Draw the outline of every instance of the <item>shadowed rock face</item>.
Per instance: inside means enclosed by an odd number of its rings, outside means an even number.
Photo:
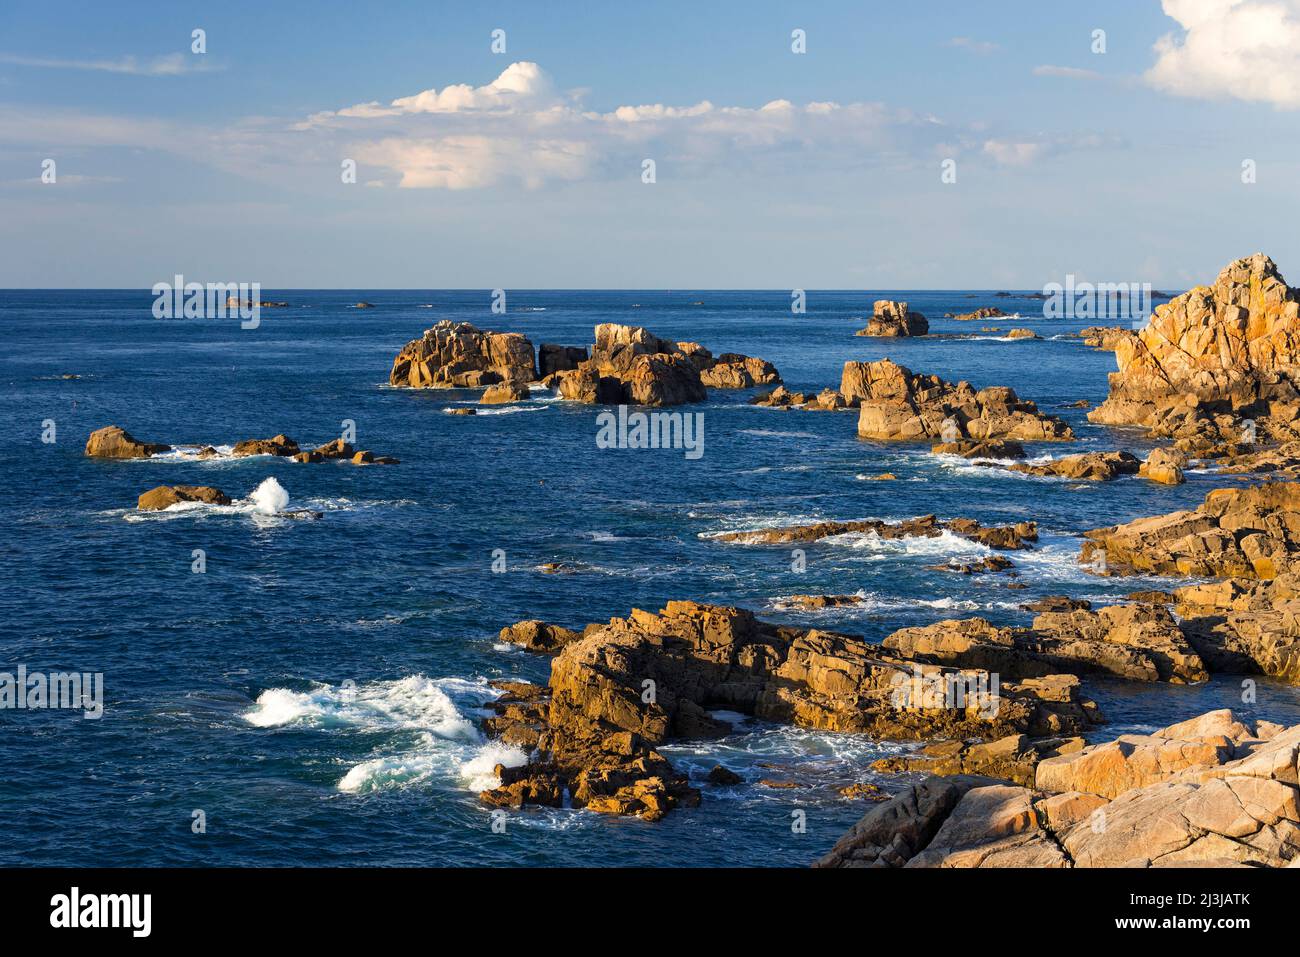
[[[1287,729],[1262,720],[1252,727],[1226,710],[1210,713],[1145,736],[1125,735],[1114,741],[1047,758],[1038,763],[1033,787],[1011,785],[981,776],[934,777],[871,809],[815,867],[1009,867],[1018,866],[1099,867],[1289,865],[1300,858],[1300,765],[1300,725]]]
[[[1300,685],[1300,580],[1294,572],[1285,572],[1277,578],[1264,582],[1241,579],[1233,579],[1181,588],[1175,593],[1177,613],[1183,618],[1182,627],[1192,645],[1213,670],[1231,673],[1263,674]]]
[[[873,316],[866,327],[858,332],[858,336],[887,337],[910,337],[927,335],[929,328],[928,321],[921,313],[908,311],[908,303],[886,300],[879,300],[874,303]]]
[[[1200,508],[1140,519],[1125,524],[1086,532],[1080,560],[1088,564],[1104,554],[1108,573],[1144,572],[1193,576],[1274,579],[1300,549],[1300,483],[1268,483],[1244,489],[1221,489],[1210,492]]]
[[[1072,430],[1060,418],[1040,413],[1033,402],[1021,401],[1012,389],[998,386],[976,390],[967,382],[953,384],[932,375],[913,374],[910,370],[887,359],[876,362],[846,362],[839,391],[846,401],[856,400],[859,410],[858,436],[880,440],[940,440],[951,442],[962,440],[1014,439],[1024,441],[1072,440]]]
[[[533,344],[521,334],[485,332],[468,323],[455,323],[444,319],[425,332],[423,336],[406,344],[395,359],[390,375],[390,385],[417,388],[475,388],[503,382],[529,382],[536,378]]]
[[[1288,287],[1272,261],[1262,253],[1228,264],[1211,286],[1199,286],[1156,308],[1150,323],[1135,336],[1118,336],[1113,341],[1119,371],[1110,375],[1111,396],[1088,416],[1090,421],[1107,424],[1154,425],[1168,406],[1190,399],[1195,404],[1267,411],[1268,402],[1295,402],[1300,396],[1293,382],[1300,359],[1300,293]]]
[[[672,807],[697,801],[699,795],[653,748],[667,740],[715,737],[730,732],[730,726],[709,716],[708,709],[733,710],[773,721],[826,730],[861,732],[901,740],[947,737],[985,739],[1023,733],[1041,736],[1078,733],[1099,719],[1094,705],[1079,694],[1078,679],[1063,674],[1000,684],[994,706],[973,696],[951,702],[951,687],[990,680],[988,674],[911,662],[850,636],[767,624],[741,609],[672,601],[658,615],[636,609],[630,617],[587,627],[579,638],[563,631],[547,688],[526,701],[513,697],[498,701],[486,730],[506,741],[537,749],[535,758],[523,768],[501,770],[502,785],[481,795],[485,801],[509,806],[555,802],[567,787],[576,807],[657,818]],[[542,623],[530,622],[508,629],[527,645],[553,650],[555,633],[542,634]]]
[[[146,458],[158,453],[166,452],[171,448],[170,445],[141,442],[119,427],[112,425],[93,431],[88,439],[85,450],[86,456],[117,459]]]

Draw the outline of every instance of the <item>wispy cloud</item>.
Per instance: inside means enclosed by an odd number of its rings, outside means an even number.
[[[1091,70],[1066,66],[1050,65],[1040,65],[1033,68],[1032,74],[1036,76],[1089,80],[1102,79],[1102,74]]]
[[[967,50],[980,55],[989,55],[999,51],[1002,47],[995,42],[977,40],[969,37],[955,37],[946,42],[948,46]]]
[[[94,71],[143,76],[173,76],[185,74],[214,71],[221,69],[204,55],[176,53],[142,59],[131,55],[110,59],[97,59],[87,60],[24,56],[15,54],[0,53],[0,64],[37,68]]]

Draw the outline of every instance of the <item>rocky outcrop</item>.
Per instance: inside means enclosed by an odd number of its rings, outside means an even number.
[[[715,357],[698,343],[665,341],[642,327],[606,323],[596,326],[594,343],[590,356],[569,369],[554,371],[546,381],[566,399],[593,404],[632,404],[662,406],[704,401],[707,396],[706,386],[717,388],[743,388],[780,382],[780,376],[774,366],[764,360],[735,353],[728,353]]]
[[[417,388],[477,388],[503,382],[528,382],[537,378],[532,343],[519,333],[482,332],[469,323],[455,323],[443,319],[417,339],[407,343],[395,358],[390,375],[390,385]]]
[[[723,353],[701,370],[701,378],[705,386],[712,388],[731,389],[741,389],[780,382],[780,376],[773,364],[762,359],[734,353]]]
[[[867,326],[855,334],[859,336],[886,337],[909,337],[926,335],[929,330],[929,323],[923,315],[917,312],[908,311],[908,303],[886,300],[878,300],[874,304],[872,317]]]
[[[885,773],[924,773],[944,776],[977,775],[1009,781],[1028,787],[1033,787],[1037,765],[1044,759],[1080,751],[1086,745],[1082,737],[1032,739],[1026,735],[1018,734],[987,742],[970,742],[958,740],[941,741],[926,746],[918,752],[876,760],[871,769]]]
[[[1210,492],[1199,508],[1139,519],[1125,524],[1086,532],[1080,561],[1094,565],[1103,558],[1106,574],[1152,573],[1170,575],[1272,579],[1285,569],[1300,547],[1300,483],[1268,483],[1243,489],[1221,489]]]
[[[552,654],[558,653],[564,646],[580,638],[581,633],[561,626],[547,623],[540,620],[530,619],[502,628],[499,634],[499,640],[505,643],[518,645],[529,651]]]
[[[960,321],[967,321],[1006,317],[1008,314],[997,307],[981,307],[971,312],[956,314],[951,313],[945,314],[945,318],[950,318]]]
[[[1132,329],[1125,327],[1088,327],[1078,332],[1078,337],[1084,339],[1084,344],[1090,347],[1104,351],[1115,351],[1118,347],[1120,342],[1136,337],[1137,333]]]
[[[808,411],[839,411],[857,408],[860,400],[856,398],[847,398],[837,390],[828,388],[817,394],[791,391],[779,385],[776,389],[759,395],[750,400],[750,404],[770,407],[787,409],[798,408]]]
[[[142,511],[151,510],[160,510],[185,502],[197,502],[216,505],[231,505],[231,499],[219,489],[207,486],[176,485],[178,486],[160,486],[141,494],[138,499],[137,509]]]
[[[145,458],[170,450],[170,445],[143,442],[136,439],[129,433],[117,426],[112,425],[96,430],[90,434],[85,449],[85,456],[118,459]]]
[[[909,370],[887,359],[876,362],[846,362],[839,391],[847,399],[858,399],[859,413],[858,436],[878,440],[941,440],[948,443],[963,440],[1011,439],[1025,441],[1067,440],[1074,435],[1063,419],[1040,413],[1033,402],[1021,401],[1009,387],[987,387],[978,391],[967,382],[953,384],[931,375],[914,374]]]
[[[1269,581],[1233,579],[1181,588],[1175,592],[1175,610],[1182,619],[1182,628],[1191,644],[1214,671],[1244,674],[1262,674],[1300,685],[1300,577],[1289,571]]]
[[[941,621],[928,626],[899,629],[885,638],[882,646],[907,659],[964,668],[979,668],[1011,678],[1037,677],[1059,673],[1080,675],[1103,674],[1139,681],[1164,681],[1181,684],[1201,682],[1209,677],[1204,664],[1166,608],[1151,603],[1108,606],[1095,611],[1082,608],[1038,613],[1030,628],[1000,627],[980,618]]]
[[[910,537],[936,537],[948,531],[995,549],[1021,549],[1030,547],[1029,543],[1037,540],[1037,527],[1035,522],[1024,522],[1009,526],[985,527],[975,520],[963,518],[941,521],[933,514],[893,523],[873,519],[850,521],[828,521],[811,524],[713,534],[708,537],[721,541],[748,544],[784,544],[809,542],[844,534],[871,534],[886,539],[898,539]]]
[[[1018,442],[1002,440],[980,441],[964,440],[960,441],[942,443],[932,446],[931,453],[938,455],[955,455],[968,459],[989,459],[998,460],[1023,459],[1027,456],[1024,447]]]
[[[530,392],[528,385],[522,382],[504,382],[487,386],[479,400],[481,404],[503,404],[529,400]]]
[[[828,595],[796,594],[781,598],[777,606],[784,608],[796,608],[808,610],[818,610],[830,608],[855,606],[861,604],[866,600],[863,596],[855,594],[841,595]]]
[[[1212,411],[1245,411],[1257,417],[1269,414],[1273,405],[1300,402],[1295,379],[1300,361],[1300,293],[1288,287],[1272,261],[1262,253],[1228,264],[1211,286],[1198,286],[1155,309],[1149,324],[1134,336],[1117,339],[1115,346],[1118,371],[1110,375],[1110,398],[1088,415],[1090,422],[1155,426],[1170,408],[1193,406]]]
[[[872,808],[815,867],[1013,867],[1288,866],[1300,858],[1300,786],[1300,725],[1287,729],[1262,721],[1253,726],[1222,710],[1166,728],[1148,736],[1127,735],[1109,743],[1039,761],[1033,788],[973,776],[933,777]]]
[[[298,455],[301,451],[296,441],[282,434],[266,439],[251,439],[239,441],[233,448],[231,453],[232,457],[243,457],[257,455],[270,455],[284,457],[292,457]]]
[[[1039,339],[1040,337],[1037,333],[1030,329],[1024,328],[1014,328],[1005,333],[1005,337],[1009,339]]]
[[[1185,483],[1184,469],[1188,463],[1187,456],[1176,450],[1158,448],[1151,451],[1139,469],[1139,476],[1159,484],[1174,485]]]
[[[709,708],[732,710],[771,721],[827,730],[866,733],[901,741],[943,737],[995,739],[1020,732],[1037,736],[1075,734],[1093,724],[1096,707],[1080,695],[1077,678],[1063,675],[990,685],[987,673],[907,662],[852,636],[766,624],[741,609],[671,601],[659,614],[634,609],[630,617],[587,627],[580,638],[565,641],[553,661],[547,689],[497,701],[487,731],[535,752],[523,768],[499,769],[502,785],[481,795],[489,803],[516,806],[527,803],[558,804],[566,789],[574,806],[657,819],[673,807],[698,802],[698,792],[654,749],[668,740],[717,737],[730,732],[730,725],[708,715]]]
[[[1061,478],[1079,481],[1112,481],[1122,476],[1136,474],[1140,471],[1141,463],[1135,456],[1125,451],[1083,453],[1065,456],[1045,462],[1033,464],[1023,463],[1013,463],[999,466],[1008,470],[1038,477]]]

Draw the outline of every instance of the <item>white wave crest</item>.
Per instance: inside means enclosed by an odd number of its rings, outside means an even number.
[[[262,692],[243,719],[253,726],[263,728],[292,727],[390,734],[382,752],[353,764],[338,783],[339,791],[364,793],[411,786],[436,778],[450,778],[469,790],[478,791],[497,786],[496,765],[517,766],[528,760],[525,751],[497,742],[487,742],[469,714],[500,694],[484,682],[453,678],[431,679],[419,674],[393,681],[379,681],[358,686],[318,684],[306,692],[277,687]]]

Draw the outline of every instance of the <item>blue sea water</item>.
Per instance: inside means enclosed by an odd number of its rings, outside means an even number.
[[[888,446],[856,439],[854,414],[772,410],[748,405],[752,392],[713,391],[704,405],[705,452],[598,449],[596,408],[559,402],[546,393],[469,417],[442,414],[474,393],[390,389],[386,375],[398,348],[443,317],[525,334],[535,343],[589,344],[597,322],[643,324],[659,335],[772,360],[793,390],[837,385],[844,360],[889,357],[917,371],[1014,389],[1072,423],[1078,441],[1032,452],[1148,448],[1141,434],[1092,426],[1069,402],[1102,399],[1115,359],[1068,336],[1091,321],[1044,321],[1039,301],[984,292],[810,292],[807,315],[791,315],[786,291],[510,291],[506,315],[492,315],[487,291],[266,291],[263,298],[291,302],[248,331],[232,320],[154,320],[146,291],[0,291],[0,410],[9,429],[0,450],[3,515],[0,670],[102,672],[106,710],[99,721],[72,711],[0,711],[0,865],[804,865],[821,855],[865,810],[837,790],[858,780],[895,790],[907,781],[873,774],[869,762],[908,745],[744,722],[726,740],[666,748],[678,765],[701,775],[720,760],[744,775],[743,786],[705,789],[703,804],[654,824],[569,810],[522,810],[497,834],[474,792],[504,753],[476,728],[492,678],[546,679],[548,662],[496,642],[501,626],[534,616],[575,627],[682,597],[744,606],[772,620],[882,637],[898,627],[972,615],[1027,624],[1020,602],[1062,592],[1101,601],[1173,582],[1096,579],[1076,565],[1081,530],[1197,504],[1209,489],[1238,480],[1200,472],[1173,489],[1132,478],[1104,484],[1029,478],[929,455],[925,446]],[[952,537],[891,542],[852,537],[808,545],[806,572],[793,572],[789,549],[716,542],[715,532],[833,518],[902,519],[929,512],[996,523],[1037,519],[1043,541],[1015,559],[1022,577],[951,575],[926,566],[985,550]],[[1223,677],[1194,688],[1088,682],[1111,722],[1095,737],[1157,727],[1218,706],[1289,723],[1300,721],[1299,691],[1260,680],[1257,703],[1242,705],[1240,678]],[[89,432],[113,423],[148,441],[219,446],[284,432],[308,448],[339,435],[344,419],[356,422],[357,446],[401,458],[400,466],[302,465],[271,457],[205,461],[173,454],[142,461],[99,461],[82,455]],[[212,484],[241,500],[270,476],[321,520],[294,520],[241,506],[135,514],[136,496],[157,484]],[[854,338],[880,297],[902,298],[931,319],[932,337],[908,341]],[[802,613],[784,608],[783,595],[859,592],[869,600],[851,608]],[[992,303],[1022,318],[957,323],[939,317]],[[1041,340],[1009,341],[982,326],[1035,328]],[[574,574],[541,574],[543,562],[572,563]],[[799,789],[764,788],[762,777],[797,780]],[[192,572],[193,550],[206,552],[206,573]],[[56,442],[40,441],[47,419],[56,425]],[[806,813],[805,833],[790,828],[796,810]],[[492,572],[500,548],[507,571]]]

